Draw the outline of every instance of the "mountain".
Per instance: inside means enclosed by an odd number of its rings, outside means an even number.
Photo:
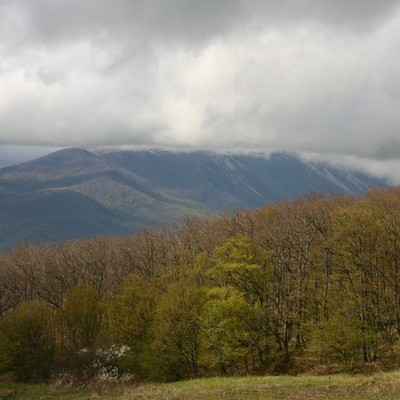
[[[327,193],[363,194],[368,188],[387,186],[387,182],[358,172],[335,168],[327,164],[303,161],[298,155],[283,153],[242,155],[236,154],[219,154],[203,152],[177,153],[162,151],[88,151],[77,147],[58,151],[32,161],[0,169],[0,248],[7,248],[21,241],[48,242],[54,243],[76,238],[110,234],[127,235],[160,221],[171,220],[187,215],[193,216],[205,211],[215,213],[225,210],[230,211],[240,208],[250,208],[261,207],[267,203],[306,195],[312,191]]]

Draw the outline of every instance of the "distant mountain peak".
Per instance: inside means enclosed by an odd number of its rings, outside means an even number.
[[[99,158],[96,154],[85,149],[76,147],[70,147],[72,148],[67,148],[56,151],[38,159],[30,162],[34,162],[51,161],[56,160],[57,162],[68,163],[77,161],[80,161],[84,159],[88,159]]]
[[[320,192],[326,194],[341,193],[353,195],[363,194],[368,188],[388,186],[387,181],[369,176],[358,171],[335,167],[326,163],[308,161],[294,153],[255,153],[249,154],[219,153],[202,151],[190,152],[174,152],[162,150],[135,151],[121,150],[91,151],[79,148],[66,148],[29,162],[6,168],[0,169],[0,248],[12,245],[19,240],[37,240],[45,237],[54,242],[92,234],[128,234],[160,221],[171,220],[187,215],[195,215],[204,211],[213,213],[238,209],[261,207],[268,203],[305,196],[312,192]]]

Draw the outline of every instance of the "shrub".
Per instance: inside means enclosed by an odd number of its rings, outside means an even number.
[[[39,301],[29,301],[31,302],[21,303],[15,310],[4,316],[0,323],[0,370],[14,373],[16,379],[23,381],[42,381],[50,378],[54,358],[55,348],[54,332],[52,320],[53,312],[49,305]]]

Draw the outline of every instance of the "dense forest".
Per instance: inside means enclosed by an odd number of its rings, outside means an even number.
[[[0,372],[24,381],[44,381],[58,379],[66,383],[84,383],[97,378],[140,381],[147,380],[165,381],[197,377],[256,374],[354,372],[377,368],[396,367],[400,361],[400,189],[371,190],[365,197],[311,195],[307,198],[273,204],[261,209],[189,219],[142,231],[131,238],[107,237],[75,241],[51,246],[26,243],[0,255]]]

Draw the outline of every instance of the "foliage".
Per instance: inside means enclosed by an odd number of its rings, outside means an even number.
[[[146,281],[139,276],[135,275],[130,278],[120,289],[116,295],[111,300],[107,309],[107,328],[111,336],[113,342],[118,345],[130,349],[118,364],[121,369],[132,375],[137,379],[141,379],[147,375],[144,369],[143,360],[151,342],[151,328],[153,324],[158,292],[154,285]]]
[[[145,231],[129,238],[98,238],[55,246],[22,245],[0,256],[0,371],[12,373],[19,380],[44,380],[72,375],[72,381],[88,384],[104,374],[117,381],[127,376],[136,381],[154,380],[167,381],[206,376],[259,374],[267,371],[286,374],[319,370],[354,372],[372,368],[390,368],[400,363],[400,189],[371,191],[363,198],[315,195],[294,201],[277,203],[255,211],[244,211],[196,220],[191,219]],[[119,357],[109,358],[114,349],[126,349]]]
[[[2,371],[8,372],[12,372],[18,380],[27,381],[37,381],[49,379],[54,356],[55,344],[55,340],[53,328],[52,311],[48,305],[42,302],[36,301],[32,301],[20,304],[15,310],[8,314],[1,320],[0,327],[0,367]]]
[[[262,329],[260,329],[261,312],[260,308],[251,306],[240,292],[233,288],[223,287],[209,289],[202,317],[201,341],[202,345],[201,361],[206,371],[215,371],[222,375],[247,374],[257,372],[260,367],[260,355],[265,344],[263,340]]]
[[[83,349],[91,348],[94,345],[102,327],[104,311],[104,308],[100,302],[98,293],[94,286],[80,283],[76,287],[66,292],[64,300],[61,306],[57,311],[57,315],[61,330],[61,333],[65,339],[64,343],[68,351],[79,351]]]
[[[155,319],[153,328],[154,340],[151,348],[152,356],[150,360],[152,364],[151,366],[150,373],[153,377],[164,380],[172,380],[186,378],[192,378],[196,376],[198,372],[198,364],[200,341],[200,329],[201,323],[200,318],[204,300],[204,291],[191,281],[187,280],[183,280],[170,285],[167,292],[162,295],[157,305]]]
[[[122,346],[112,345],[111,347],[105,348],[99,348],[95,350],[84,349],[72,355],[63,364],[63,368],[52,375],[52,383],[57,386],[64,387],[74,387],[91,386],[96,385],[101,387],[102,384],[113,384],[131,382],[135,377],[119,368],[119,361],[129,353],[130,349],[128,346]]]
[[[314,328],[312,336],[313,340],[309,347],[309,351],[312,352],[314,357],[318,357],[318,362],[327,365],[334,370],[338,368],[342,369],[347,372],[355,372],[362,361],[363,347],[368,337],[361,331],[358,320],[341,315],[336,315],[329,320],[319,324]]]

